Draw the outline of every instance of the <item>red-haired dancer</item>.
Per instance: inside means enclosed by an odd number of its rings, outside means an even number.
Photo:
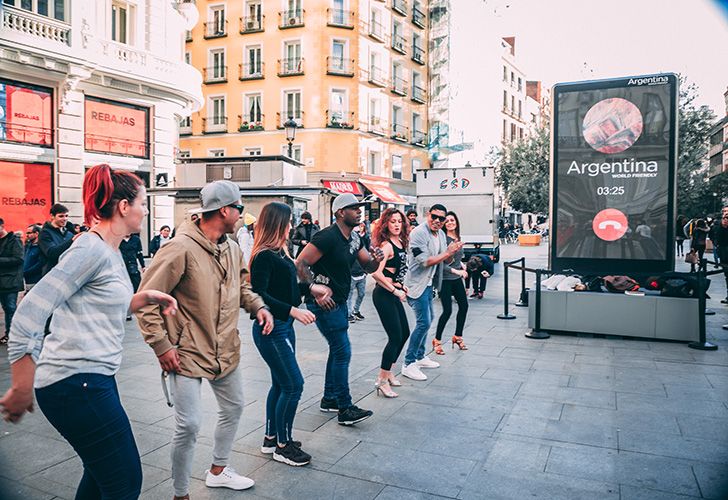
[[[61,257],[58,264],[36,284],[20,304],[11,327],[11,338],[8,348],[12,374],[12,385],[0,401],[5,421],[18,422],[25,412],[33,410],[33,387],[39,407],[49,421],[77,452],[83,463],[84,472],[76,494],[77,499],[107,498],[132,499],[139,497],[142,480],[140,458],[127,416],[121,404],[115,378],[121,362],[125,316],[148,304],[158,304],[166,314],[175,314],[177,302],[171,296],[152,290],[135,294],[118,247],[127,234],[140,232],[143,219],[147,215],[145,187],[139,177],[127,171],[113,171],[107,164],[92,167],[85,175],[83,189],[86,223],[92,226],[90,232],[77,234],[74,243]],[[43,340],[44,325],[52,313],[50,334]]]

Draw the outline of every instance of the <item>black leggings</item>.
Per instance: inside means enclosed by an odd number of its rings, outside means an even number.
[[[698,269],[707,270],[707,262],[703,259],[706,246],[704,245],[693,245],[691,249],[696,250],[699,258]],[[695,264],[691,264],[691,272],[696,272]]]
[[[377,284],[372,294],[374,304],[383,326],[388,337],[388,341],[383,351],[381,365],[382,370],[391,370],[392,366],[396,361],[400,354],[409,336],[410,331],[405,311],[401,300],[391,293]]]
[[[443,280],[440,292],[440,298],[442,302],[442,313],[438,321],[436,333],[436,339],[441,340],[444,329],[452,313],[452,297],[454,297],[458,304],[458,310],[456,318],[456,325],[455,336],[462,336],[468,309],[468,304],[466,291],[462,279],[454,280]]]

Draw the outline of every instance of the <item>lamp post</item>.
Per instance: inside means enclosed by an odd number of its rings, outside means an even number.
[[[718,211],[718,194],[717,192],[713,192],[712,194],[714,201],[714,213],[717,213]]]
[[[289,158],[293,158],[293,147],[292,147],[296,132],[297,124],[293,117],[289,116],[288,120],[284,124],[286,135],[286,139],[288,143],[288,154]]]

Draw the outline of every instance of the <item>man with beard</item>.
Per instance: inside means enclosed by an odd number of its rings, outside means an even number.
[[[301,215],[301,222],[295,229],[291,240],[293,245],[297,245],[296,257],[299,256],[306,244],[310,242],[312,238],[320,229],[317,225],[312,223],[312,215],[308,212],[303,212]]]

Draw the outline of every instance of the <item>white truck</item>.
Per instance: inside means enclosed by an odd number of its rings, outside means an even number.
[[[495,256],[495,262],[499,261],[498,215],[499,211],[494,196],[494,168],[490,166],[468,166],[425,169],[418,170],[416,187],[417,191],[417,209],[420,222],[425,220],[432,205],[439,203],[445,206],[448,210],[456,213],[460,221],[461,240],[463,240],[466,258],[475,253],[482,253]]]

